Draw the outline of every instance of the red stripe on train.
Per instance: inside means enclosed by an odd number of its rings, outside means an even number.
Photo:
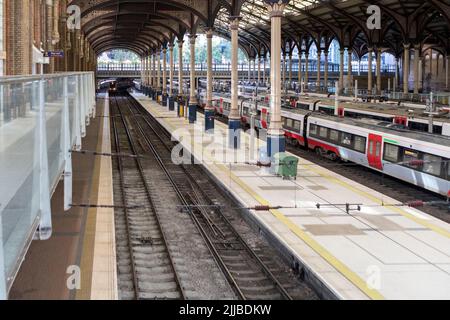
[[[320,141],[314,140],[310,138],[308,140],[308,144],[309,148],[313,149],[317,147],[320,147],[325,150],[328,151],[334,152],[336,155],[340,156],[339,150],[335,147],[327,144]]]

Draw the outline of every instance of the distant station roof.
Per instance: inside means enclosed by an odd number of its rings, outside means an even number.
[[[140,0],[73,0],[71,4],[80,5],[82,12],[82,31],[97,53],[113,48],[125,48],[133,50],[140,54],[145,54],[183,37],[187,34],[203,33],[206,29],[213,28],[214,33],[225,38],[230,38],[229,18],[237,16],[241,17],[239,44],[251,58],[269,53],[270,43],[270,17],[266,7],[269,0]],[[377,1],[353,0],[320,1],[316,0],[290,0],[286,5],[282,28],[284,52],[289,53],[296,47],[305,52],[313,43],[325,50],[335,38],[342,47],[351,47],[356,55],[363,56],[370,47],[376,47],[400,57],[406,43],[424,50],[430,47],[444,54],[450,54],[450,0],[381,0]],[[372,13],[367,11],[370,5],[377,5],[381,14],[381,29],[370,30],[367,26],[367,22]]]

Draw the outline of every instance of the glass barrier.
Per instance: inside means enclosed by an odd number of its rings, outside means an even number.
[[[95,114],[95,81],[93,73],[62,74],[22,77],[0,77],[0,299],[5,297],[31,240],[36,239],[46,240],[51,236],[52,228],[50,205],[50,198],[61,177],[64,176],[65,192],[65,209],[69,209],[71,200],[71,149],[81,147],[81,140],[90,117]]]

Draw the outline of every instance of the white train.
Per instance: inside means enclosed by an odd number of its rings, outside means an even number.
[[[381,104],[369,103],[357,103],[348,101],[344,101],[339,103],[338,115],[341,117],[357,119],[371,119],[393,123],[408,129],[417,131],[428,132],[429,126],[429,118],[426,112],[425,106],[418,105],[414,107],[407,107],[386,103]],[[316,111],[330,115],[334,114],[334,101],[330,99],[304,98],[296,101],[295,108],[312,111]],[[450,111],[444,108],[437,111],[433,118],[433,133],[446,136],[450,136]]]
[[[305,110],[298,108],[282,108],[282,120],[287,142],[291,144],[304,146],[314,151],[319,155],[334,159],[341,159],[345,161],[350,161],[446,196],[450,196],[450,137],[422,132],[402,129],[390,122],[380,121],[376,119],[368,119],[362,120],[338,117],[315,111]],[[243,123],[249,124],[253,112],[256,129],[267,129],[270,121],[269,106],[263,102],[255,102],[241,99],[239,107]],[[227,96],[215,96],[215,111],[227,118],[231,105],[231,99]]]

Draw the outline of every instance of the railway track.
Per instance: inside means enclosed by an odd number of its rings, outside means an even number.
[[[243,230],[244,222],[235,204],[225,197],[219,189],[206,177],[206,173],[197,165],[175,165],[171,159],[171,151],[174,145],[170,138],[170,134],[134,99],[127,97],[131,103],[130,109],[136,121],[136,128],[153,155],[175,191],[184,211],[189,215],[210,251],[212,255],[239,299],[314,299],[318,297],[311,288],[297,278],[285,264],[275,258],[276,252],[267,245],[263,245],[250,228]],[[248,244],[240,233],[253,234],[252,245]]]
[[[287,144],[286,149],[290,152],[319,166],[326,168],[331,171],[341,175],[347,178],[379,192],[383,194],[387,194],[392,198],[403,203],[407,203],[412,201],[419,200],[426,202],[437,202],[441,203],[421,207],[420,210],[437,218],[443,221],[450,223],[450,204],[443,204],[447,200],[445,197],[408,183],[356,164],[340,161],[335,161],[319,156],[315,153],[309,150],[299,146],[294,146]],[[227,117],[219,116],[215,118],[223,123],[227,124]],[[200,108],[199,112],[204,112]]]
[[[183,299],[185,296],[176,272],[173,259],[168,249],[167,241],[149,191],[149,187],[145,179],[142,164],[138,158],[124,157],[117,157],[115,171],[120,178],[115,195],[119,197],[118,201],[122,203],[122,208],[115,208],[116,237],[121,298],[126,299]],[[126,120],[122,117],[116,99],[112,99],[111,103],[112,127],[115,151],[119,154],[137,155],[136,146],[127,127]]]

